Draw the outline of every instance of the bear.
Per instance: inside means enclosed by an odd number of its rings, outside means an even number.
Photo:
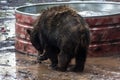
[[[28,29],[27,32],[30,36],[30,40],[32,44],[38,52],[37,61],[40,63],[42,63],[40,62],[48,59],[47,53],[45,53],[44,48],[43,48],[41,40],[43,39],[40,39],[40,35],[39,37],[38,32],[39,31],[33,30]],[[44,55],[41,55],[42,54]]]
[[[27,31],[30,36],[31,43],[33,44],[33,45],[40,53],[37,55],[40,56],[39,54],[43,54],[44,51],[46,57],[51,61],[51,65],[52,69],[58,70],[61,71],[67,71],[67,70],[72,59],[75,58],[75,63],[74,67],[71,68],[71,71],[78,72],[83,72],[87,56],[88,52],[88,50],[90,42],[90,32],[88,24],[86,22],[82,16],[78,14],[78,12],[70,7],[66,5],[57,5],[59,6],[54,6],[44,10],[38,18],[38,19],[35,24],[33,29],[31,30],[28,29]]]

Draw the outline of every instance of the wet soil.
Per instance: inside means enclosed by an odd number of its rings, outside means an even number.
[[[40,64],[36,62],[36,58],[35,56],[31,56],[27,54],[23,54],[15,51],[14,45],[14,41],[12,41],[8,40],[10,41],[5,41],[0,43],[0,80],[119,80],[120,78],[120,55],[111,56],[107,57],[91,57],[87,58],[85,69],[83,73],[67,72],[61,72],[53,70],[50,69],[52,68],[49,68],[50,63],[48,59]],[[73,64],[74,64],[74,60],[70,63]]]

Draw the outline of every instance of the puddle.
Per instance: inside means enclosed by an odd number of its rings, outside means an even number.
[[[46,61],[40,64],[36,63],[35,62],[35,56],[34,58],[27,55],[23,55],[18,53],[16,57],[18,59],[17,62],[17,66],[19,65],[19,67],[17,67],[17,71],[19,77],[17,78],[21,78],[21,80],[27,79],[32,80],[119,80],[120,78],[120,57],[117,56],[113,57],[109,57],[93,58],[88,58],[86,64],[85,71],[82,73],[66,72],[61,72],[52,70],[48,67],[50,63],[49,61]]]
[[[36,58],[35,56],[31,56],[26,54],[18,53],[20,52],[15,52],[14,43],[14,41],[8,41],[10,40],[6,41],[0,42],[0,80],[119,80],[120,78],[120,55],[113,56],[109,57],[103,57],[87,58],[85,69],[86,70],[82,73],[66,72],[61,72],[52,70],[48,67],[50,64],[49,60],[42,62],[44,63],[39,64],[36,62]],[[74,60],[71,62],[74,63]]]

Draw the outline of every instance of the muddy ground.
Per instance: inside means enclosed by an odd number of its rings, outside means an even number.
[[[26,54],[18,53],[20,52],[15,51],[14,44],[14,40],[6,40],[8,41],[4,41],[0,42],[0,80],[120,80],[120,55],[118,55],[106,57],[87,58],[85,69],[86,70],[82,73],[68,72],[62,72],[51,70],[49,67],[50,63],[49,60],[45,61],[40,64],[39,65],[36,61],[36,57],[35,56],[31,56]],[[74,60],[73,59],[72,64],[74,64]]]

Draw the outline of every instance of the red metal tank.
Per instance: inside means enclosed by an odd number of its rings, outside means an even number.
[[[15,16],[16,16],[15,31],[16,35],[16,39],[15,46],[16,50],[21,52],[24,53],[28,53],[32,55],[36,55],[37,54],[37,50],[33,47],[30,41],[29,36],[26,31],[28,29],[30,29],[34,27],[32,26],[37,18],[37,16],[27,15],[22,13],[18,13],[16,12]]]
[[[89,56],[105,56],[117,54],[120,54],[120,18],[120,3],[112,2],[95,2],[82,1],[78,2],[63,2],[55,3],[57,2],[49,3],[41,3],[32,5],[24,6],[20,7],[15,10],[16,14],[16,24],[15,22],[16,28],[16,41],[15,46],[16,50],[21,52],[36,55],[37,53],[37,52],[30,42],[29,37],[30,36],[26,33],[26,29],[30,28],[34,28],[32,27],[37,18],[40,14],[39,12],[42,10],[48,8],[46,7],[51,7],[56,5],[60,5],[63,4],[68,5],[72,7],[81,12],[80,14],[83,16],[90,27],[90,30],[92,34],[91,39],[92,37],[91,43],[89,49]],[[82,15],[83,14],[84,11],[84,15]]]

